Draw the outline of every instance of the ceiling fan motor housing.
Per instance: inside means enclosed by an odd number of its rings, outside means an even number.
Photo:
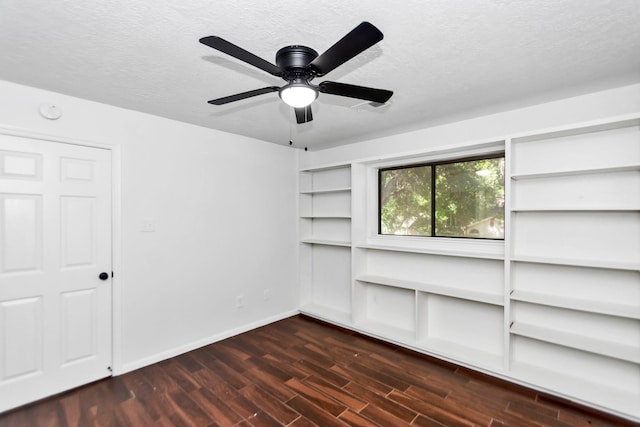
[[[305,46],[297,45],[292,45],[279,49],[276,54],[276,64],[284,71],[282,78],[288,81],[301,79],[310,80],[314,77],[308,66],[318,55],[318,54],[315,50]]]

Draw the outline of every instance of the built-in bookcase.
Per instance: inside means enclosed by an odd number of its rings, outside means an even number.
[[[354,326],[373,334],[400,342],[425,351],[492,369],[498,369],[502,366],[503,349],[503,309],[504,299],[503,264],[501,260],[384,249],[364,245],[355,249],[357,263],[354,287]]]
[[[329,320],[350,324],[351,311],[351,169],[349,164],[335,167],[324,168],[301,171],[299,175],[299,223],[302,296],[301,306],[310,314],[318,315]]]
[[[510,371],[513,376],[536,385],[622,412],[640,416],[640,274],[640,129],[635,119],[512,139],[511,144],[511,192],[510,315]]]
[[[353,161],[350,165],[305,170],[300,173],[300,223],[302,296],[301,311],[331,322],[432,355],[540,389],[639,421],[640,415],[640,213],[640,115],[507,138],[483,146],[489,152],[505,149],[505,241],[488,241],[378,236],[375,230],[377,203],[376,179],[379,160]],[[412,163],[405,154],[401,159],[385,161]],[[432,152],[416,154],[422,159]]]

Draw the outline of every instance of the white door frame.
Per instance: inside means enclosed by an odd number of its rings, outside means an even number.
[[[0,134],[38,140],[40,141],[82,146],[110,150],[112,154],[111,172],[112,226],[111,246],[112,250],[112,267],[114,274],[112,281],[112,356],[112,372],[114,376],[123,374],[122,347],[122,303],[121,305],[123,279],[122,274],[122,236],[121,203],[122,194],[121,185],[121,145],[117,143],[113,145],[35,132],[27,129],[8,126],[0,124]]]

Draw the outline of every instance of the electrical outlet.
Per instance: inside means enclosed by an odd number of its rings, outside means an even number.
[[[155,232],[155,220],[152,218],[147,218],[143,219],[141,224],[140,231],[145,232]]]
[[[264,301],[268,301],[270,298],[270,290],[268,289],[264,289],[263,292],[263,299]]]
[[[239,308],[243,308],[245,304],[244,295],[238,295],[236,298],[236,307]]]

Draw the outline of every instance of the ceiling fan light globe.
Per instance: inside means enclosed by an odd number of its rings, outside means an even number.
[[[302,108],[311,104],[317,98],[318,94],[317,90],[310,86],[302,84],[290,84],[283,87],[279,92],[279,96],[285,103],[294,108]]]

